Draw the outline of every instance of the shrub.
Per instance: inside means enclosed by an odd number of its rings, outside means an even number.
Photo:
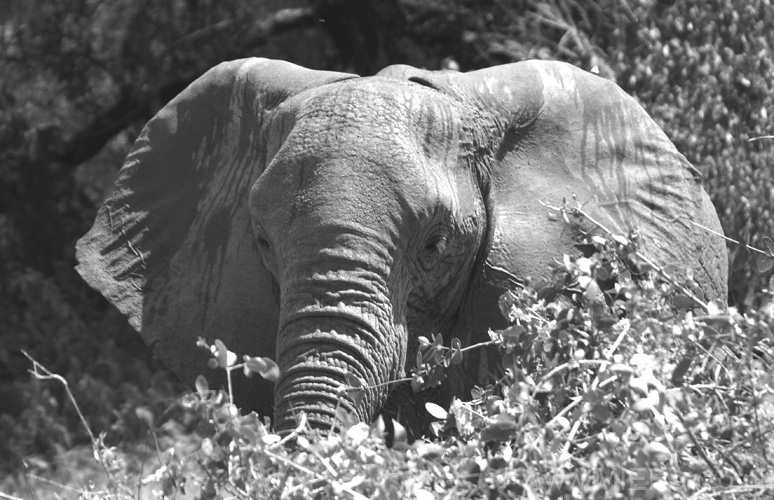
[[[170,498],[197,489],[199,498],[326,498],[641,498],[756,498],[774,493],[774,279],[769,285],[766,308],[742,315],[715,302],[705,302],[689,271],[651,264],[634,235],[599,234],[586,241],[597,249],[590,258],[566,258],[554,268],[554,282],[508,291],[499,303],[511,326],[490,334],[502,357],[503,377],[473,391],[471,401],[454,400],[448,410],[429,403],[427,409],[436,420],[425,438],[408,444],[398,422],[359,423],[341,409],[331,431],[311,430],[301,414],[295,431],[281,437],[254,414],[242,415],[225,392],[213,393],[200,378],[196,393],[185,399],[183,407],[203,416],[202,442],[192,465],[190,454],[167,453],[160,468],[145,480],[156,484],[158,497]],[[453,339],[447,348],[435,337],[423,340],[413,377],[417,390],[439,381],[439,368],[457,362],[467,349]],[[276,378],[276,366],[269,360],[247,357],[241,365],[220,341],[213,346],[202,344],[213,353],[212,365],[235,373],[242,369]],[[365,389],[363,382],[348,376],[348,387],[342,387],[341,396],[355,398]],[[565,218],[586,216],[580,208],[558,207]]]

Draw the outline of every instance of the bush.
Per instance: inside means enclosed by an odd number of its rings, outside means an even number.
[[[774,238],[774,139],[754,139],[774,134],[774,29],[774,7],[769,0],[688,0],[662,7],[665,3],[657,2],[651,7],[644,1],[632,9],[639,22],[628,29],[616,29],[607,51],[618,82],[623,88],[637,97],[685,156],[705,174],[705,185],[718,211],[724,231],[734,239],[762,247],[764,237]],[[732,273],[730,283],[731,298],[740,308],[760,304],[761,297],[755,294],[765,286],[770,272],[759,277],[752,266],[748,265]]]
[[[634,235],[599,234],[586,241],[597,249],[590,258],[569,258],[555,267],[553,283],[516,289],[502,296],[499,306],[511,325],[490,335],[502,358],[503,376],[486,387],[474,388],[471,401],[454,400],[448,410],[429,403],[427,409],[436,420],[425,438],[408,444],[398,422],[359,423],[341,409],[333,431],[311,430],[301,414],[296,429],[285,437],[273,433],[268,423],[253,414],[242,416],[225,392],[212,393],[202,378],[181,406],[202,418],[198,431],[203,436],[197,453],[164,452],[161,466],[145,480],[155,485],[157,497],[170,498],[196,490],[199,498],[458,498],[728,498],[757,498],[774,492],[774,282],[767,291],[768,304],[763,310],[742,315],[715,302],[706,303],[688,271],[651,264]],[[438,336],[422,341],[412,384],[419,390],[437,383],[441,370],[476,346],[442,345]],[[276,366],[267,359],[247,358],[241,365],[219,340],[214,346],[202,345],[213,353],[212,365],[235,373],[240,370],[276,377]],[[366,387],[354,377],[348,377],[348,387],[342,387],[341,396],[356,399]],[[565,217],[586,217],[581,208],[559,207]],[[115,460],[115,450],[98,443],[103,460]],[[106,493],[92,492],[85,496],[102,498]]]

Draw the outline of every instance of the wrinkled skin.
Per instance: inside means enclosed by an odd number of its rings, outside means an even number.
[[[707,298],[726,299],[727,261],[725,242],[689,222],[693,221],[720,232],[718,218],[693,169],[644,111],[614,84],[563,63],[529,61],[467,73],[421,71],[407,66],[392,66],[372,77],[313,71],[279,61],[248,59],[221,64],[203,76],[165,107],[144,129],[90,232],[77,243],[78,269],[86,280],[114,303],[166,363],[190,384],[205,370],[207,354],[194,346],[197,338],[222,339],[233,352],[276,358],[282,374],[276,385],[247,379],[237,385],[238,404],[273,416],[277,429],[291,429],[300,410],[317,426],[329,425],[347,372],[374,387],[359,406],[345,397],[344,406],[368,422],[385,406],[412,429],[423,426],[422,397],[384,383],[407,376],[421,335],[440,332],[448,339],[457,336],[467,345],[487,340],[487,328],[504,326],[496,304],[500,294],[529,276],[536,280],[550,276],[549,264],[564,254],[579,255],[579,233],[594,227],[571,227],[550,219],[540,201],[556,205],[575,194],[593,217],[618,234],[638,229],[655,261],[691,267]],[[485,353],[472,355],[433,397],[443,402],[483,381],[499,368]]]

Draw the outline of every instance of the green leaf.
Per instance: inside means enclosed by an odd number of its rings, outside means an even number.
[[[209,389],[207,381],[201,374],[195,379],[195,387],[198,393],[201,397],[205,397],[209,396]]]
[[[650,389],[646,380],[644,376],[636,377],[630,379],[628,383],[628,387],[633,391],[642,396],[646,396],[650,393]]]
[[[366,390],[365,389],[361,389],[351,392],[350,395],[351,397],[356,406],[360,407],[363,403],[366,394]]]
[[[462,349],[456,348],[452,350],[451,363],[452,364],[458,364],[462,363],[463,359],[463,354],[461,350]]]
[[[335,409],[335,416],[338,422],[342,424],[345,429],[348,429],[359,422],[355,415],[351,414],[343,407],[340,406]]]
[[[616,234],[612,236],[613,240],[620,245],[626,246],[629,244],[629,240],[624,236],[619,234]]]
[[[592,411],[594,417],[597,421],[602,422],[608,422],[612,418],[613,414],[610,408],[605,404],[595,404]]]
[[[345,372],[345,380],[348,386],[355,389],[360,389],[364,387],[361,379],[355,375],[350,372]]]
[[[698,304],[694,299],[685,295],[681,294],[676,294],[673,300],[673,305],[676,309],[681,310],[687,310],[695,308]]]
[[[659,442],[655,441],[650,443],[643,447],[643,451],[649,458],[654,459],[663,459],[667,458],[672,455],[672,452],[663,444]]]
[[[463,354],[461,348],[461,343],[459,338],[453,338],[451,343],[452,347],[452,351],[451,364],[460,364],[463,360]]]
[[[154,424],[155,418],[153,412],[146,406],[144,406],[135,408],[134,412],[136,417],[144,422],[149,429],[154,429]]]
[[[725,311],[725,307],[723,303],[720,299],[714,299],[709,301],[707,305],[707,313],[710,315],[722,315]]]
[[[414,446],[417,453],[422,459],[430,460],[441,457],[445,453],[446,449],[442,446],[438,444],[418,441]]]
[[[425,382],[423,377],[417,374],[413,377],[411,381],[411,385],[413,392],[420,392],[423,388]]]
[[[278,380],[280,373],[279,367],[274,361],[269,358],[263,357],[253,357],[245,355],[243,356],[244,362],[244,374],[249,377],[254,373],[257,373],[267,380],[272,381]]]
[[[646,437],[651,435],[651,430],[647,423],[640,421],[636,421],[631,423],[631,428],[641,435]]]
[[[480,439],[485,442],[489,442],[493,441],[498,442],[502,442],[508,440],[516,433],[517,425],[515,421],[507,420],[498,420],[486,426],[480,433]]]
[[[771,238],[767,237],[763,237],[763,241],[766,248],[766,249],[770,255],[770,256],[774,258],[774,242]]]
[[[590,303],[596,303],[604,300],[604,296],[599,286],[594,280],[590,281],[583,294],[586,301]]]
[[[641,413],[649,411],[654,410],[654,407],[651,401],[646,398],[638,400],[632,404],[631,409],[637,412]]]
[[[516,324],[509,327],[503,330],[499,330],[498,333],[503,336],[511,339],[517,341],[524,332],[526,332],[526,328],[524,326]]]
[[[440,406],[434,403],[428,402],[425,405],[426,410],[435,418],[439,420],[445,420],[448,415],[447,411]]]
[[[394,419],[392,419],[393,431],[393,447],[397,443],[407,443],[407,432],[404,426]]]
[[[756,256],[755,263],[756,270],[758,274],[765,274],[769,272],[774,266],[774,258],[767,255],[761,255]]]
[[[693,356],[687,356],[682,358],[675,368],[672,374],[671,379],[672,384],[676,386],[681,386],[684,382],[684,377],[690,366],[693,360]]]
[[[663,271],[668,275],[674,277],[680,271],[680,267],[673,263],[664,266]]]
[[[630,366],[625,364],[619,363],[613,363],[608,367],[608,371],[615,373],[626,374],[632,374],[636,371]]]
[[[653,271],[653,267],[650,263],[643,261],[636,263],[636,265],[637,269],[640,274],[644,274]]]
[[[219,368],[226,368],[229,366],[228,361],[228,350],[225,345],[220,339],[216,339],[214,343],[215,349],[214,354],[217,360]]]
[[[582,397],[584,402],[594,403],[598,403],[602,401],[603,397],[601,391],[592,389],[585,392]]]

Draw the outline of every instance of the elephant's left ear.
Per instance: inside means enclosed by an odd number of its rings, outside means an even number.
[[[276,330],[277,308],[270,276],[262,265],[254,241],[248,205],[248,192],[294,125],[294,112],[281,104],[288,98],[317,86],[355,77],[345,74],[309,70],[289,63],[262,59],[245,59],[221,64],[207,72],[162,109],[143,129],[118,176],[114,189],[100,209],[93,227],[77,244],[78,271],[90,285],[114,303],[160,358],[190,385],[204,369],[207,357],[196,345],[197,337],[223,340],[228,348],[240,354],[274,356],[273,341]]]
[[[548,276],[552,260],[574,246],[579,235],[559,222],[549,222],[548,210],[542,203],[557,206],[575,196],[594,219],[616,233],[625,234],[636,228],[646,242],[648,254],[661,264],[672,263],[693,268],[708,297],[725,297],[726,253],[724,241],[689,223],[693,221],[722,233],[717,216],[707,194],[701,189],[698,171],[681,155],[659,127],[633,98],[612,82],[565,63],[542,61],[525,61],[462,74],[401,71],[410,79],[455,97],[467,111],[471,162],[486,181],[489,195],[490,244],[486,261],[489,270],[510,270],[536,278]]]

